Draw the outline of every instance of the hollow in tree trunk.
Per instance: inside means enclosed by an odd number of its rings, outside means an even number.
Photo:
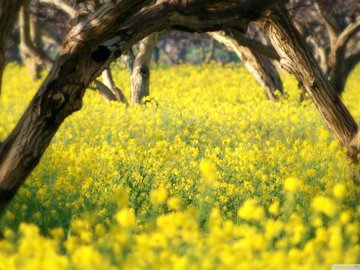
[[[147,37],[140,42],[139,48],[139,52],[134,61],[131,71],[131,102],[134,103],[139,104],[142,102],[143,98],[149,95],[150,73],[150,64],[154,50],[156,46],[157,40],[157,32]]]

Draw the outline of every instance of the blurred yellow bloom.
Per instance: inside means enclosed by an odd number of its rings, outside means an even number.
[[[271,214],[276,215],[279,213],[280,203],[278,200],[275,200],[269,207],[269,209],[268,209]]]
[[[316,211],[323,213],[329,216],[331,216],[335,215],[336,211],[336,206],[334,202],[329,198],[322,196],[318,196],[314,198],[312,202],[312,208]]]
[[[238,216],[246,220],[253,220],[260,221],[264,216],[264,209],[261,207],[257,205],[257,201],[253,199],[249,199],[244,202],[244,204],[239,208],[238,212]]]
[[[284,183],[284,188],[286,191],[293,192],[297,190],[300,186],[300,183],[298,178],[294,177],[290,177],[286,179]]]
[[[181,206],[181,200],[177,197],[172,197],[168,199],[167,204],[169,208],[169,209],[174,210],[179,210]]]
[[[206,159],[204,159],[200,161],[200,170],[205,183],[207,184],[211,184],[215,181],[217,176],[216,175],[217,172],[216,167],[212,162]]]
[[[136,219],[135,214],[133,209],[125,208],[123,208],[115,215],[116,221],[122,226],[126,228],[130,228],[135,226],[136,224]]]
[[[346,193],[346,186],[343,184],[336,184],[333,189],[333,194],[335,198],[339,199],[343,199],[345,197]]]
[[[152,191],[150,195],[150,200],[153,205],[160,205],[165,203],[168,197],[168,192],[166,188],[164,187],[159,187],[159,188]]]

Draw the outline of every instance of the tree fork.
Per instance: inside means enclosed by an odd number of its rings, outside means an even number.
[[[265,28],[268,32],[269,36],[274,47],[277,51],[281,59],[280,61],[282,68],[295,75],[298,80],[303,84],[306,90],[334,136],[338,139],[342,146],[347,148],[349,157],[356,162],[359,151],[359,142],[358,125],[333,88],[325,76],[315,59],[309,51],[304,40],[293,24],[287,12],[284,8],[277,7],[270,11],[264,21]]]

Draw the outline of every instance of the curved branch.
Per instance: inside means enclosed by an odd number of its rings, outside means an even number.
[[[337,39],[336,44],[336,49],[343,48],[345,48],[348,42],[360,29],[360,16],[357,16],[356,20],[352,23],[349,24],[340,34]]]
[[[253,39],[251,39],[247,37],[239,31],[234,29],[231,29],[228,31],[230,35],[234,37],[239,44],[250,48],[256,52],[270,58],[275,60],[280,61],[280,57],[276,51],[272,46],[268,46],[261,43]]]

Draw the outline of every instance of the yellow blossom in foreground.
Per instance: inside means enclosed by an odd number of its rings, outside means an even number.
[[[175,197],[171,197],[167,202],[168,207],[172,210],[179,210],[181,207],[181,200],[179,198]]]
[[[261,207],[257,205],[257,201],[253,199],[248,199],[250,200],[245,201],[243,205],[239,208],[238,212],[238,216],[241,218],[248,220],[253,220],[260,221],[264,216],[264,209]]]
[[[345,197],[346,193],[346,186],[343,184],[336,184],[333,189],[333,194],[335,198],[339,199],[343,199]]]
[[[132,227],[136,225],[136,218],[133,209],[123,208],[115,215],[116,221],[122,226],[126,228],[128,228]]]
[[[285,180],[284,185],[285,190],[290,191],[288,192],[293,192],[297,190],[300,186],[299,179],[295,177],[290,177]]]
[[[336,206],[334,202],[329,198],[322,196],[316,196],[312,202],[312,205],[313,209],[317,211],[325,214],[329,216],[333,216],[336,212]]]
[[[279,212],[280,204],[278,200],[276,200],[270,205],[269,210],[269,212],[272,214],[277,215]]]
[[[157,189],[152,191],[150,195],[150,200],[153,205],[159,205],[164,204],[167,199],[168,195],[168,191],[163,187],[161,187]]]
[[[210,161],[205,159],[200,161],[200,170],[203,178],[206,184],[212,184],[216,179],[216,168],[214,164]]]

